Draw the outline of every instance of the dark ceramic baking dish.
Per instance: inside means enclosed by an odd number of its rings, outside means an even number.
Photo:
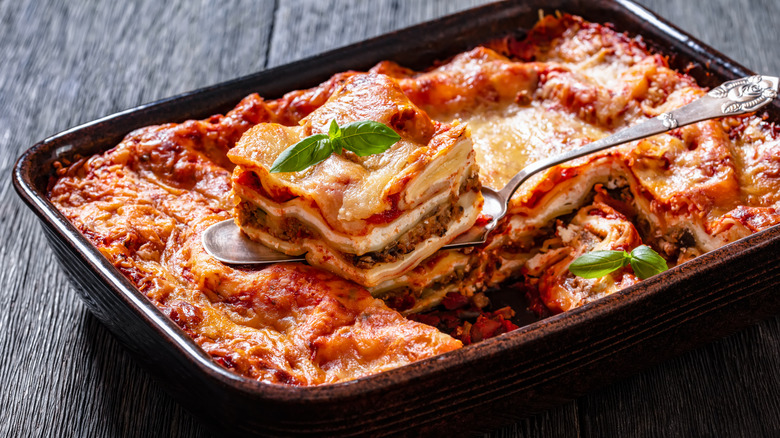
[[[572,311],[529,324],[513,332],[465,348],[390,371],[349,382],[318,387],[288,387],[251,381],[221,368],[125,278],[45,199],[53,161],[78,154],[86,157],[109,149],[135,128],[224,113],[252,91],[271,99],[288,91],[317,85],[338,71],[367,68],[387,58],[418,69],[494,38],[510,34],[520,36],[537,21],[539,13],[570,12],[595,22],[613,22],[617,30],[641,35],[653,49],[670,56],[671,66],[688,71],[705,87],[752,73],[639,6],[627,1],[530,0],[497,3],[456,14],[277,68],[125,111],[72,129],[38,143],[18,158],[13,175],[15,189],[40,219],[55,254],[88,307],[154,376],[190,411],[220,433],[279,435],[380,435],[392,433],[441,433],[485,430],[547,408],[776,313],[780,313],[780,294],[774,293],[779,279],[780,228],[774,227],[704,255],[635,286]],[[780,120],[780,106],[776,103],[767,111],[771,120]]]

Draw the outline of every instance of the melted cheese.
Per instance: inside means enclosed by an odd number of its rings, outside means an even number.
[[[483,185],[498,189],[502,188],[515,174],[533,162],[562,153],[605,136],[604,130],[580,120],[571,114],[552,110],[539,101],[526,106],[521,106],[515,103],[485,108],[475,111],[456,115],[457,119],[463,121],[470,127],[478,164],[481,170],[480,175]]]

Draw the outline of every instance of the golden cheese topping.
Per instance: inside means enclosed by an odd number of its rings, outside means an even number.
[[[471,130],[480,169],[486,169],[479,174],[483,184],[493,188],[500,189],[521,169],[532,162],[562,153],[605,136],[605,130],[580,120],[570,114],[547,109],[544,105],[538,102],[523,106],[513,103],[487,108],[471,113],[458,114],[457,118],[467,123]]]

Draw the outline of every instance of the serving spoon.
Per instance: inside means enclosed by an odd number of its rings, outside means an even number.
[[[768,76],[756,75],[725,82],[687,105],[619,131],[614,134],[576,149],[530,164],[520,171],[499,191],[483,186],[481,190],[484,200],[482,214],[491,219],[486,224],[472,228],[449,243],[443,249],[468,247],[479,245],[485,242],[489,233],[496,227],[499,221],[507,212],[509,201],[521,184],[537,173],[562,163],[632,141],[663,133],[673,129],[701,121],[727,116],[741,115],[755,111],[769,103],[777,96],[779,78]],[[250,240],[235,223],[232,218],[210,226],[202,235],[203,248],[213,257],[227,264],[265,264],[306,260],[303,256],[290,256],[272,249],[260,243]]]

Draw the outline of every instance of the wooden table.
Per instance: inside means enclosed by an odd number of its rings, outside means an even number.
[[[480,0],[446,1],[350,0],[198,2],[142,0],[126,2],[0,0],[0,162],[5,176],[0,187],[0,319],[0,436],[210,436],[198,420],[186,412],[135,364],[110,335],[84,308],[58,267],[33,216],[12,190],[9,175],[15,158],[36,141],[70,127],[133,106],[243,75],[476,5]],[[493,432],[490,436],[687,436],[694,435],[753,436],[780,435],[780,318],[774,318],[557,408]],[[639,0],[687,31],[752,69],[776,75],[780,72],[780,32],[775,22],[780,16],[778,0]]]

